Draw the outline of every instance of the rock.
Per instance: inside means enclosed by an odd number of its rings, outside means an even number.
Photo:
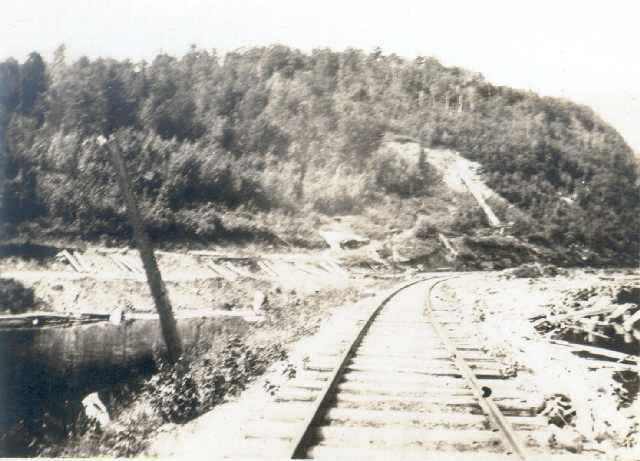
[[[111,421],[107,409],[101,401],[97,392],[95,392],[88,395],[81,401],[84,408],[85,414],[90,420],[95,421],[102,427],[106,427]]]

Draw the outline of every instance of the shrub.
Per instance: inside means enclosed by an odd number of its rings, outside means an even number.
[[[0,279],[0,310],[4,309],[13,314],[23,313],[34,306],[35,302],[34,290],[30,287],[26,287],[20,282],[14,279]]]
[[[326,176],[321,172],[314,173],[315,178],[310,183],[306,195],[310,197],[312,201],[314,209],[318,211],[329,215],[344,214],[350,213],[360,209],[367,201],[371,195],[371,187],[366,174],[360,174],[345,172],[339,169],[333,173],[326,172]]]
[[[164,362],[160,362],[158,373],[151,378],[147,385],[147,390],[150,396],[151,406],[166,422],[179,423],[186,423],[197,415],[199,402],[196,384],[193,377],[188,363],[182,356],[175,365],[169,365]]]
[[[476,230],[487,226],[486,218],[480,209],[468,209],[456,211],[451,224],[451,230],[463,234],[469,234]]]
[[[417,221],[414,227],[413,231],[416,238],[422,239],[426,239],[430,238],[435,237],[438,232],[438,229],[431,219],[425,216],[421,216]]]

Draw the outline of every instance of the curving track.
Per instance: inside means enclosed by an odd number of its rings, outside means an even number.
[[[526,399],[502,372],[500,364],[470,339],[472,325],[461,318],[458,312],[432,300],[432,291],[447,277],[436,277],[412,282],[392,293],[366,318],[360,319],[349,340],[342,342],[342,352],[323,351],[314,356],[306,368],[279,397],[283,409],[281,421],[263,421],[260,427],[267,430],[261,435],[247,435],[247,442],[263,441],[269,437],[278,439],[281,449],[277,454],[297,458],[387,458],[505,460],[554,459],[557,453],[533,443],[531,435],[546,429],[547,419],[537,416],[537,408],[526,404]],[[299,402],[313,402],[300,409]],[[563,460],[570,457],[558,454]]]

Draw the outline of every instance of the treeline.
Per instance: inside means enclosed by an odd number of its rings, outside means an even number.
[[[34,52],[21,64],[11,58],[0,65],[1,121],[6,145],[1,203],[5,232],[18,232],[29,226],[93,238],[102,235],[127,236],[129,231],[108,160],[94,142],[97,135],[109,135],[122,147],[147,213],[148,226],[157,238],[194,237],[209,239],[230,233],[229,216],[245,216],[243,223],[251,228],[251,216],[257,213],[285,213],[290,215],[354,213],[375,205],[383,194],[415,198],[428,194],[435,175],[424,161],[414,165],[379,148],[386,133],[415,137],[426,147],[448,147],[482,164],[491,186],[532,217],[516,226],[522,236],[564,245],[574,245],[628,257],[638,253],[639,206],[638,168],[625,141],[589,109],[569,102],[488,84],[480,74],[443,66],[433,58],[404,59],[377,51],[368,54],[354,48],[342,52],[320,49],[307,54],[280,45],[224,54],[193,48],[181,59],[159,54],[151,63],[82,58],[67,64],[62,46],[48,65]]]

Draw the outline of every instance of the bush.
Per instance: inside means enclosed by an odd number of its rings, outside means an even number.
[[[166,422],[181,424],[189,421],[215,406],[227,395],[238,395],[252,379],[264,373],[273,361],[286,359],[287,354],[279,343],[266,347],[248,348],[239,337],[232,337],[221,355],[216,361],[206,358],[200,361],[183,356],[173,365],[160,361],[158,372],[146,383],[144,389],[155,412]]]
[[[417,221],[414,227],[413,231],[416,238],[421,239],[426,239],[435,237],[438,233],[438,229],[436,225],[428,217],[422,216]]]
[[[12,314],[19,314],[31,309],[35,303],[34,289],[30,287],[26,287],[20,282],[14,279],[0,279],[0,311],[5,310]]]
[[[371,187],[366,174],[358,174],[337,170],[333,174],[328,171],[324,172],[316,172],[313,179],[307,187],[306,195],[312,200],[313,206],[316,211],[330,215],[345,214],[357,211],[367,202],[371,195]]]
[[[151,406],[166,422],[179,423],[185,423],[197,416],[199,402],[196,383],[193,378],[189,365],[182,356],[174,366],[161,362],[159,366],[159,371],[148,381],[147,390],[150,396]]]
[[[461,208],[454,214],[451,226],[452,231],[463,234],[469,234],[474,232],[475,230],[487,227],[486,217],[480,208],[476,206],[466,207]]]
[[[371,162],[371,173],[375,179],[376,185],[384,192],[397,194],[401,197],[410,197],[423,196],[427,194],[434,178],[425,161],[423,161],[413,164],[399,155],[387,150],[382,150]]]

